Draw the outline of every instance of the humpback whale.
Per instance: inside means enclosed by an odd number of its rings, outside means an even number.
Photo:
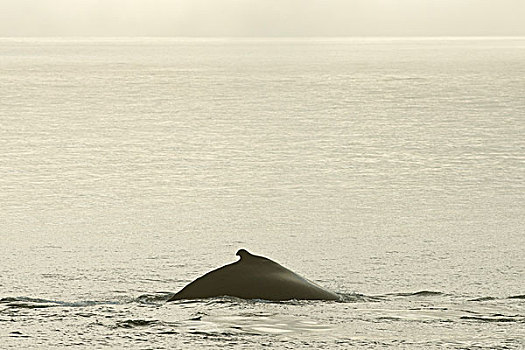
[[[340,300],[339,295],[327,290],[287,269],[279,264],[265,257],[254,255],[243,249],[241,249],[235,254],[241,258],[237,261],[214,270],[196,279],[171,297],[168,301],[172,301],[184,299],[199,299],[224,296],[231,296],[246,299],[259,299],[275,301],[281,301],[294,299],[301,300]]]

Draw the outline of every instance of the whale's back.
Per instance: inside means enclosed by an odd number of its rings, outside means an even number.
[[[193,281],[172,297],[170,300],[191,299],[197,299],[224,296],[232,296],[247,299],[283,300],[299,299],[320,300],[335,300],[340,299],[337,295],[300,276],[271,260],[263,257],[253,255],[244,250],[240,250],[237,254],[242,258],[238,261],[214,270]]]

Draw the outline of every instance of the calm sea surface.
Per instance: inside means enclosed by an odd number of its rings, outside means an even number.
[[[381,348],[522,349],[525,342],[525,38],[459,39],[236,39],[232,40],[172,39],[16,39],[0,38],[0,343],[2,348],[61,348],[74,345],[80,348],[256,348],[268,345],[277,348]],[[207,271],[233,261],[239,247],[270,258],[343,296],[343,302],[271,302],[222,299],[165,303],[168,296]]]

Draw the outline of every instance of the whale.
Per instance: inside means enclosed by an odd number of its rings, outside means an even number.
[[[245,299],[257,299],[273,301],[302,300],[317,300],[336,301],[341,299],[339,295],[324,288],[265,257],[252,254],[244,249],[239,249],[236,254],[240,258],[236,262],[226,265],[209,272],[193,281],[172,296],[168,301],[172,301],[188,299],[201,299],[227,296]]]

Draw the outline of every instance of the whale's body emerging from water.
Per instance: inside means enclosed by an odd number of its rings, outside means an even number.
[[[189,284],[169,299],[171,301],[185,299],[197,299],[224,296],[231,296],[246,299],[260,299],[276,301],[296,299],[301,300],[340,300],[339,296],[300,276],[271,260],[260,256],[253,255],[241,248],[236,255],[240,256],[240,260],[212,271],[197,279]]]

